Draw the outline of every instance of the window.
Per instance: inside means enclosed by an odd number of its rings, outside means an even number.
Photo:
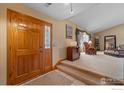
[[[90,34],[87,33],[87,32],[79,30],[80,29],[76,29],[76,38],[78,46],[80,49],[80,51],[83,51],[83,48],[84,44],[83,46],[84,42],[89,42],[90,40]]]

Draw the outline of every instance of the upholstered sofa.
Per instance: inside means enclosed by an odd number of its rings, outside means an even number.
[[[113,56],[118,57],[124,57],[124,45],[119,45],[117,49],[109,49],[104,51],[104,54]]]

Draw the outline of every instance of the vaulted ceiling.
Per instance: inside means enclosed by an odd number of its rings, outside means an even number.
[[[118,3],[86,3],[72,3],[72,5],[73,13],[70,13],[71,9],[71,5],[70,4],[62,3],[54,3],[50,4],[40,3],[34,3],[30,4],[25,4],[28,6],[38,11],[46,14],[57,20],[62,20],[67,19],[73,22],[82,27],[84,27],[88,29],[88,31],[93,32],[97,32],[102,31],[109,28],[114,26],[120,24],[124,23],[124,4]]]

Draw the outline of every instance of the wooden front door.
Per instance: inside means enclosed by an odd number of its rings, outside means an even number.
[[[46,51],[44,47],[44,24],[46,24],[42,21],[31,17],[26,15],[22,14],[9,10],[8,10],[7,14],[8,14],[8,51],[8,75],[8,84],[17,84],[29,79],[35,76],[42,74],[46,71],[45,69],[47,65],[48,65],[51,67],[52,67],[52,60],[47,60],[47,58],[45,58],[47,54],[46,55]],[[52,54],[51,56],[52,50],[49,54],[48,52],[49,57],[51,58]],[[51,69],[51,68],[49,68],[49,72]],[[51,39],[50,43],[52,41]],[[50,49],[51,51],[51,46]],[[49,63],[51,64],[47,64],[48,63]],[[47,62],[48,61],[50,62]]]

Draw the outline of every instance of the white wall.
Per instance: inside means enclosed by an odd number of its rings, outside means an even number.
[[[100,41],[100,50],[104,50],[104,36],[112,35],[116,35],[116,43],[118,47],[120,44],[124,44],[124,24],[119,24],[121,25],[118,25],[114,27],[107,29],[107,30],[95,33],[95,37],[99,37]]]
[[[7,41],[5,37],[6,37],[6,20],[5,22],[6,18],[5,13],[6,15],[5,9],[2,10],[0,10],[0,84],[6,84],[6,74],[7,68],[6,70],[7,62],[7,58],[6,53],[7,55],[7,48],[6,50],[7,46],[6,48],[7,42],[5,41]]]

